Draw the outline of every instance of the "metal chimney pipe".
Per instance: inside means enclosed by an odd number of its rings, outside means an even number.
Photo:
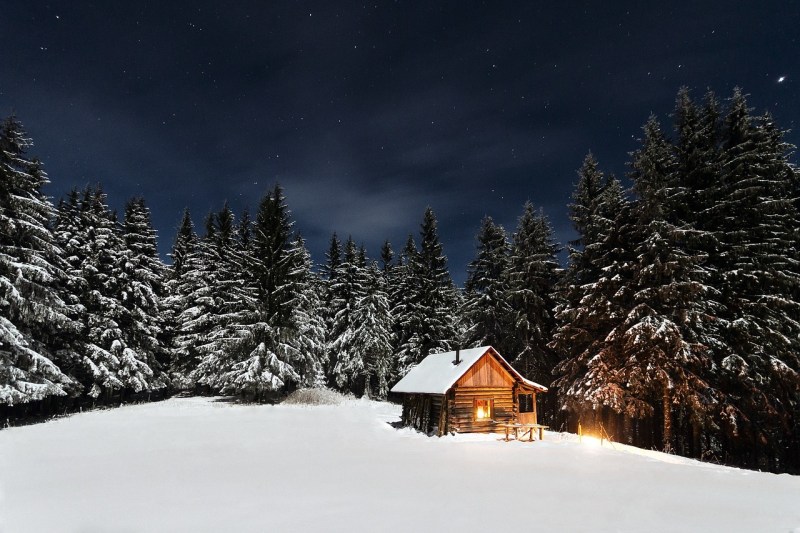
[[[455,359],[454,364],[456,365],[460,364],[461,360],[460,359],[460,348],[457,348],[455,354]]]

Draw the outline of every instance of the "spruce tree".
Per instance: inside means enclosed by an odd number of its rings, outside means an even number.
[[[560,372],[566,372],[565,365],[572,365],[593,341],[598,334],[596,324],[585,321],[588,313],[583,302],[589,288],[600,278],[601,270],[599,247],[613,222],[609,221],[602,216],[601,206],[605,177],[598,167],[598,163],[590,152],[586,157],[578,173],[579,178],[572,197],[574,202],[570,205],[570,218],[578,235],[569,248],[569,264],[558,290],[561,301],[555,310],[559,325],[550,344],[562,360]],[[579,371],[575,368],[569,374],[578,375]]]
[[[504,228],[487,216],[483,219],[477,238],[477,257],[468,265],[468,274],[465,287],[466,291],[466,304],[461,316],[468,325],[464,346],[474,346],[491,345],[504,354],[510,354],[513,344],[511,330],[512,309],[508,297],[508,279],[510,246]]]
[[[79,326],[61,295],[67,276],[50,225],[55,214],[54,207],[41,191],[47,178],[39,162],[28,158],[26,152],[32,143],[27,137],[21,124],[13,116],[6,119],[0,128],[0,402],[7,404],[22,403],[75,392],[77,388],[76,382],[59,367],[73,366],[78,356],[70,344]]]
[[[707,346],[715,338],[707,317],[715,310],[713,289],[707,285],[709,273],[703,265],[705,257],[692,252],[687,242],[697,238],[697,231],[682,225],[677,217],[683,196],[676,184],[677,161],[671,146],[665,139],[656,119],[652,116],[645,126],[642,148],[633,154],[632,177],[639,201],[634,206],[634,225],[628,233],[636,258],[631,264],[631,300],[622,320],[606,338],[606,350],[616,362],[612,374],[615,394],[614,410],[632,418],[649,418],[658,413],[661,420],[661,449],[672,451],[676,443],[674,425],[691,426],[694,435],[711,425],[710,416],[717,398],[706,378],[713,364]]]
[[[513,237],[508,268],[508,297],[511,311],[509,332],[513,343],[508,349],[507,356],[513,361],[514,367],[527,377],[541,383],[548,383],[552,380],[551,372],[558,360],[548,345],[556,324],[554,312],[557,302],[555,292],[561,270],[556,256],[558,248],[553,239],[553,232],[547,219],[542,213],[535,213],[532,203],[526,202]]]
[[[381,269],[384,274],[387,274],[391,268],[394,257],[394,252],[390,243],[387,239],[383,244],[381,248],[381,252],[380,256],[381,260]]]
[[[295,240],[292,254],[295,259],[292,269],[294,282],[296,286],[294,299],[290,304],[292,311],[291,321],[292,329],[289,342],[292,352],[291,358],[300,378],[300,384],[305,386],[322,387],[326,384],[325,375],[327,349],[326,340],[326,326],[322,305],[323,283],[313,271],[313,262],[302,238],[298,236]]]
[[[81,224],[88,236],[85,249],[86,258],[83,264],[83,276],[87,282],[87,291],[85,297],[87,337],[99,349],[90,355],[95,377],[90,394],[96,398],[103,392],[109,400],[114,393],[139,392],[162,388],[165,384],[159,369],[150,368],[150,353],[135,345],[135,339],[125,327],[132,325],[134,318],[122,299],[131,293],[126,284],[125,271],[128,255],[123,238],[113,215],[106,203],[106,195],[99,187],[84,190],[81,208]]]
[[[393,325],[385,278],[375,262],[364,271],[365,284],[362,297],[358,300],[353,316],[354,329],[352,335],[352,344],[358,356],[356,360],[361,361],[358,370],[363,376],[363,395],[369,398],[385,399],[389,389],[388,385],[393,371],[392,350],[392,335]]]
[[[164,266],[158,257],[156,237],[156,233],[152,225],[150,212],[142,198],[133,198],[126,204],[122,232],[125,246],[122,267],[121,301],[128,311],[126,318],[120,325],[124,332],[129,345],[133,347],[146,362],[154,373],[149,385],[151,389],[160,389],[168,384],[167,374],[170,359],[166,344],[168,341],[164,330],[166,326],[162,303],[164,295]]]
[[[177,307],[174,343],[173,370],[173,382],[176,387],[188,389],[197,386],[212,388],[212,383],[220,371],[216,353],[205,348],[217,324],[217,320],[220,310],[220,301],[218,297],[217,282],[219,258],[214,212],[205,217],[205,235],[187,255],[182,278],[172,296],[177,299],[175,303]]]
[[[425,210],[420,231],[420,249],[416,251],[408,250],[408,274],[405,281],[407,285],[406,290],[402,296],[400,326],[403,330],[403,342],[399,350],[399,374],[404,375],[414,365],[430,354],[454,349],[457,345],[458,333],[455,313],[457,302],[457,295],[447,268],[447,260],[443,253],[443,248],[438,235],[438,224],[433,211],[430,207]]]
[[[224,393],[231,393],[258,400],[271,393],[289,388],[301,382],[302,378],[296,367],[303,362],[296,359],[297,353],[292,344],[293,333],[296,329],[292,321],[293,315],[292,303],[296,297],[299,285],[297,281],[298,272],[295,267],[300,261],[296,255],[300,252],[292,245],[291,234],[292,222],[282,189],[278,185],[262,199],[253,228],[251,246],[241,256],[241,271],[247,272],[247,281],[231,294],[239,295],[234,306],[229,306],[231,313],[222,338],[226,361],[221,366],[223,370],[217,386]]]
[[[800,350],[800,326],[797,321],[800,303],[795,297],[800,279],[800,269],[797,262],[796,235],[800,220],[791,195],[794,170],[788,161],[789,147],[770,116],[753,117],[742,92],[736,89],[724,120],[720,183],[717,196],[719,200],[713,207],[721,251],[715,266],[722,275],[719,280],[727,315],[725,336],[729,352],[721,361],[726,387],[738,398],[743,416],[731,433],[748,441],[762,441],[762,452],[757,456],[758,466],[772,467],[787,443],[787,429],[794,424],[800,407]]]
[[[354,333],[358,325],[355,320],[355,314],[360,300],[365,294],[364,280],[365,276],[359,252],[351,236],[344,245],[343,258],[336,271],[330,289],[332,297],[330,310],[332,317],[330,328],[328,352],[331,356],[329,380],[339,388],[350,392],[361,393],[365,374],[365,362],[354,337]]]
[[[630,299],[630,264],[633,254],[628,237],[632,215],[630,205],[624,195],[619,181],[612,177],[604,182],[593,158],[590,154],[579,172],[580,177],[574,196],[575,202],[571,207],[571,218],[580,235],[577,244],[583,247],[570,249],[570,264],[561,289],[563,301],[556,310],[559,325],[549,346],[563,358],[554,371],[557,378],[555,382],[563,408],[580,420],[593,419],[595,408],[603,415],[621,408],[618,388],[614,376],[616,365],[615,355],[604,343],[607,336],[618,323]]]
[[[198,239],[189,210],[185,209],[175,238],[171,254],[172,264],[167,270],[165,287],[167,295],[164,300],[165,313],[170,335],[170,344],[171,358],[169,371],[172,386],[179,389],[189,389],[192,385],[188,377],[197,364],[197,353],[189,353],[191,345],[185,343],[188,331],[186,327],[187,311],[193,308],[196,303],[190,298],[197,290],[199,270],[198,259]]]

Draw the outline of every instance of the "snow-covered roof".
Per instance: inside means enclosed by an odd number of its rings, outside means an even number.
[[[546,392],[547,388],[524,378],[495,350],[490,345],[482,347],[460,350],[459,358],[461,362],[457,365],[454,363],[457,352],[453,351],[429,355],[413,368],[392,388],[391,392],[404,393],[445,394],[484,354],[491,351],[513,376],[528,386]]]

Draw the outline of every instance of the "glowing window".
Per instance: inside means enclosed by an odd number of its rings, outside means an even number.
[[[491,420],[493,417],[493,399],[474,399],[474,420],[478,421],[487,420]]]

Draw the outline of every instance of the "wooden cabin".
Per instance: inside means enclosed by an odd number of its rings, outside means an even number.
[[[501,432],[500,425],[510,423],[537,424],[536,393],[546,392],[547,388],[524,378],[491,346],[482,347],[429,355],[394,386],[390,392],[401,394],[403,398],[402,423],[424,432],[440,435],[452,432]]]

